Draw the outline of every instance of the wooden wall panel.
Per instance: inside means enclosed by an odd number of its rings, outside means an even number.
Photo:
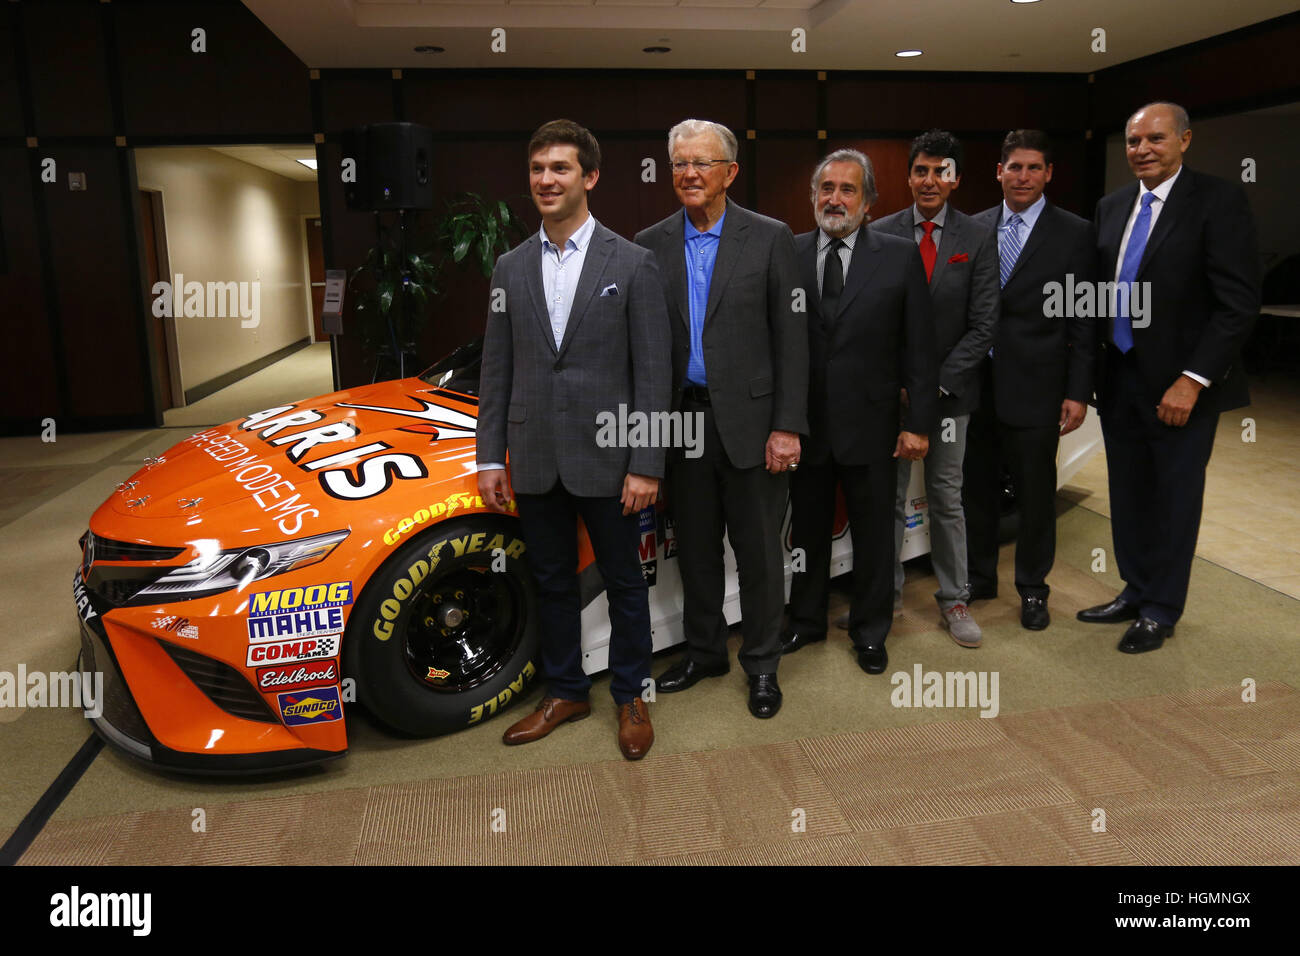
[[[1226,35],[1111,67],[1096,74],[1094,93],[1094,135],[1103,138],[1122,129],[1127,117],[1138,107],[1153,100],[1170,99],[1184,106],[1195,120],[1198,113],[1212,115],[1300,100],[1300,13],[1261,23]]]
[[[760,130],[803,130],[814,131],[818,128],[817,119],[817,80],[815,71],[791,71],[787,72],[757,71],[755,89],[757,123]]]
[[[22,40],[30,73],[37,136],[112,135],[114,129],[105,38],[103,34],[104,6],[92,0],[59,0],[41,5],[25,4],[22,13],[23,23]]]
[[[321,83],[324,133],[336,133],[362,125],[395,121],[391,70],[326,70],[321,72]]]
[[[815,225],[809,190],[810,177],[822,153],[818,140],[760,139],[758,145],[754,171],[757,178],[757,196],[756,211],[787,223],[795,234],[811,230]]]
[[[293,139],[311,130],[309,70],[242,5],[217,2],[199,3],[114,3],[127,136],[166,137],[275,135]],[[192,52],[192,29],[206,30],[206,53]]]
[[[103,418],[152,412],[153,404],[150,368],[144,363],[145,345],[144,303],[136,299],[135,264],[128,242],[133,204],[123,202],[117,149],[110,147],[50,149],[59,166],[60,182],[47,186],[44,195],[52,239],[51,250],[68,381],[68,414],[80,418]],[[67,188],[66,172],[85,171],[88,190],[74,193]]]
[[[0,421],[38,419],[48,416],[57,418],[60,411],[54,350],[49,327],[49,315],[44,292],[41,260],[37,239],[37,224],[29,150],[21,148],[0,149],[0,243],[4,244],[0,260],[0,302],[4,303],[5,346],[0,351]]]

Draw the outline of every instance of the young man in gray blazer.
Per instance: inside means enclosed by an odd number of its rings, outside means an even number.
[[[536,712],[512,725],[503,736],[506,744],[528,743],[547,735],[563,722],[588,717],[590,679],[582,668],[577,532],[577,517],[583,518],[609,600],[611,692],[619,708],[619,747],[627,760],[641,759],[654,740],[643,690],[648,684],[652,649],[647,586],[640,569],[638,511],[656,503],[664,464],[663,447],[602,441],[599,418],[657,415],[668,409],[670,376],[668,320],[654,257],[601,225],[588,212],[588,194],[599,178],[600,150],[592,133],[572,121],[556,120],[539,127],[528,146],[530,190],[543,220],[542,230],[500,258],[493,275],[482,363],[477,449],[479,491],[488,508],[503,513],[515,495],[529,562],[538,585],[542,675],[548,688]]]
[[[723,611],[724,572],[722,538],[727,533],[738,564],[743,635],[739,658],[750,682],[749,709],[756,718],[773,717],[783,701],[776,674],[781,653],[780,630],[784,601],[782,529],[787,497],[787,472],[798,467],[801,434],[807,434],[808,345],[805,295],[801,289],[792,233],[786,225],[738,206],[726,194],[738,171],[736,136],[725,127],[708,121],[685,120],[668,133],[674,189],[684,208],[638,234],[635,241],[655,253],[670,314],[675,407],[704,421],[702,455],[692,459],[674,449],[669,460],[669,505],[674,515],[683,588],[687,655],[658,678],[657,690],[672,693],[728,671],[727,626]]]
[[[971,413],[979,403],[979,366],[993,343],[999,304],[997,248],[993,232],[951,206],[947,200],[960,183],[963,149],[951,133],[932,129],[913,140],[910,151],[908,182],[914,198],[913,206],[871,223],[871,228],[917,242],[926,269],[932,303],[939,363],[938,425],[931,434],[924,470],[930,529],[931,559],[940,586],[935,596],[940,608],[940,625],[962,646],[978,647],[982,634],[968,610],[967,544],[961,495],[966,432]],[[905,498],[911,474],[910,460],[899,464],[895,527],[896,556],[902,547]],[[901,562],[895,561],[895,603],[899,607],[904,577]]]

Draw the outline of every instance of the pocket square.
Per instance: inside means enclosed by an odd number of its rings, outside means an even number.
[[[948,261],[949,264],[957,263],[968,262],[969,258],[968,254],[963,253],[961,254],[953,255]]]
[[[620,294],[616,284],[611,284],[604,289],[600,294],[601,297],[612,296],[616,296]]]

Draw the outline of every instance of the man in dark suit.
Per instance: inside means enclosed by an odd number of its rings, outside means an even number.
[[[992,354],[981,361],[980,407],[973,413],[967,435],[964,492],[971,599],[996,597],[1002,463],[1008,466],[1014,482],[1019,519],[1015,559],[1015,585],[1021,599],[1021,623],[1026,629],[1040,630],[1049,626],[1047,575],[1054,564],[1056,459],[1059,437],[1082,425],[1092,393],[1095,355],[1095,320],[1089,310],[1067,309],[1064,315],[1045,306],[1051,288],[1081,287],[1095,281],[1095,237],[1090,223],[1049,203],[1043,193],[1052,176],[1051,147],[1045,134],[1037,130],[1012,130],[1004,140],[996,175],[1003,189],[1004,202],[974,217],[998,236],[1001,307]]]
[[[1078,612],[1080,621],[1103,623],[1133,620],[1117,648],[1130,654],[1156,650],[1171,635],[1184,609],[1200,520],[1206,470],[1220,413],[1250,403],[1240,355],[1260,307],[1260,271],[1255,226],[1241,186],[1188,168],[1182,162],[1192,137],[1185,109],[1160,101],[1140,108],[1126,123],[1125,144],[1129,166],[1139,181],[1113,192],[1098,203],[1095,219],[1101,277],[1115,280],[1118,294],[1111,319],[1100,322],[1103,348],[1099,370],[1098,405],[1106,448],[1115,557],[1126,588],[1110,603]]]
[[[728,671],[722,538],[725,531],[735,554],[739,574],[743,640],[738,658],[750,680],[749,709],[757,718],[773,717],[783,701],[777,675],[784,592],[783,550],[780,540],[788,490],[786,472],[798,467],[801,435],[807,432],[808,347],[805,296],[799,285],[792,233],[786,225],[737,206],[725,193],[738,172],[736,137],[725,127],[704,120],[685,120],[668,133],[674,189],[684,209],[635,236],[657,258],[672,329],[673,382],[676,407],[703,421],[702,455],[692,458],[673,448],[669,460],[669,504],[674,516],[683,589],[687,654],[658,678],[657,690],[672,693]]]
[[[587,717],[590,682],[582,667],[577,530],[578,516],[584,521],[609,601],[611,692],[619,708],[619,746],[626,759],[641,759],[654,741],[643,690],[648,683],[652,650],[647,587],[640,567],[638,511],[655,503],[664,464],[663,448],[599,440],[599,418],[629,408],[628,416],[663,412],[669,404],[668,322],[654,257],[600,225],[588,211],[587,197],[599,177],[600,151],[593,134],[572,121],[556,120],[539,127],[528,147],[531,193],[543,220],[542,230],[497,260],[482,359],[477,451],[479,492],[490,509],[506,514],[514,490],[530,565],[538,586],[542,673],[548,688],[536,711],[507,729],[503,741],[515,745],[541,739],[563,722]]]
[[[872,223],[870,227],[917,243],[929,281],[939,368],[939,409],[924,468],[930,539],[930,557],[940,586],[935,595],[940,611],[940,624],[959,645],[977,647],[983,635],[969,612],[966,533],[961,496],[966,437],[970,414],[979,403],[979,367],[993,341],[998,307],[997,242],[991,230],[953,208],[947,200],[960,183],[963,149],[951,133],[932,129],[913,140],[910,151],[908,182],[914,198],[913,206]],[[902,549],[906,495],[911,475],[910,460],[899,462],[895,526],[895,555]],[[902,563],[895,557],[895,603],[900,608],[904,576]]]
[[[860,667],[868,673],[882,673],[887,665],[885,641],[892,623],[894,507],[898,459],[915,460],[925,456],[938,402],[938,374],[930,300],[922,261],[915,242],[867,229],[863,220],[877,193],[869,158],[856,150],[842,149],[828,155],[813,174],[812,199],[818,229],[795,238],[803,284],[813,305],[809,319],[810,364],[809,431],[798,470],[791,476],[792,547],[806,557],[803,568],[796,565],[791,588],[790,627],[782,647],[786,654],[826,637],[831,538],[837,479],[843,489],[853,541],[853,592],[849,629]],[[913,398],[900,423],[900,385]]]

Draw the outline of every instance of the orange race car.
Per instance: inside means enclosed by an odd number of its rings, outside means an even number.
[[[344,704],[357,701],[398,732],[428,737],[490,719],[522,696],[536,675],[536,597],[516,519],[488,512],[477,494],[474,447],[481,340],[460,349],[417,377],[367,386],[267,409],[191,436],[142,466],[99,507],[81,541],[84,556],[72,583],[82,636],[81,671],[103,673],[103,698],[88,715],[103,738],[131,755],[173,769],[195,772],[254,772],[319,762],[347,753]],[[648,580],[654,650],[682,642],[682,598],[673,525],[662,503],[641,513],[641,561]],[[606,668],[609,628],[602,583],[583,534],[580,541],[584,668],[593,673]],[[928,530],[919,469],[914,470],[903,557],[928,550]],[[851,568],[851,548],[842,503],[836,517],[831,573]],[[738,581],[728,547],[725,612],[732,623],[739,618]],[[1063,480],[1082,459],[1062,445]],[[787,582],[791,561],[787,523]]]

